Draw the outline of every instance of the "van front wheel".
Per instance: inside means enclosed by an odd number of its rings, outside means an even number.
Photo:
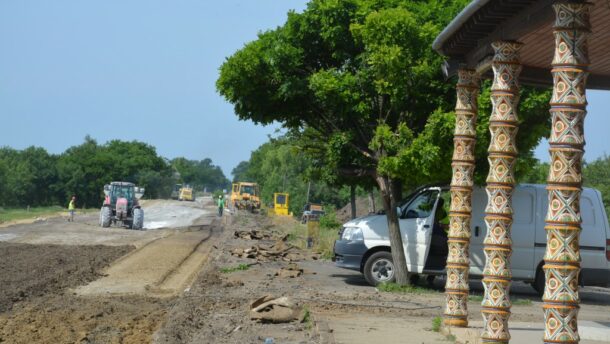
[[[540,266],[537,270],[536,274],[535,279],[532,283],[532,286],[536,291],[539,296],[541,296],[544,294],[545,282],[545,275],[543,270]]]
[[[393,262],[391,252],[381,251],[373,254],[366,261],[364,268],[364,276],[369,285],[376,286],[381,283],[395,282],[395,268]]]

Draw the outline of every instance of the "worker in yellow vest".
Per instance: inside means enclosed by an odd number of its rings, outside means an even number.
[[[75,207],[75,203],[76,197],[74,196],[73,195],[69,203],[68,208],[69,212],[69,216],[68,220],[69,222],[73,222],[74,221]]]

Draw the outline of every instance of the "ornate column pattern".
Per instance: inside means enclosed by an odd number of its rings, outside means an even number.
[[[451,326],[466,327],[468,323],[467,316],[467,305],[469,290],[468,282],[469,276],[469,253],[471,209],[471,200],[475,162],[474,153],[476,134],[477,99],[479,91],[479,76],[474,70],[460,69],[458,73],[456,112],[456,121],[454,135],[454,151],[452,159],[451,201],[449,219],[448,247],[446,293],[445,324]]]
[[[522,44],[514,42],[499,41],[492,43],[495,53],[492,63],[494,78],[491,90],[492,110],[489,127],[491,134],[491,139],[488,151],[489,171],[486,188],[488,199],[485,220],[487,227],[487,235],[484,241],[484,249],[486,261],[483,273],[484,297],[481,310],[484,321],[482,340],[486,343],[507,343],[510,338],[508,323],[511,305],[509,295],[511,279],[510,259],[512,242],[510,233],[512,222],[512,195],[515,181],[514,172],[517,151],[515,138],[518,130],[518,120],[517,113],[519,97],[518,76],[521,70],[519,51]]]
[[[585,90],[589,64],[587,38],[590,30],[589,17],[589,4],[581,2],[560,2],[553,5],[556,16],[554,29],[555,41],[555,54],[552,62],[554,86],[551,101],[552,130],[550,140],[550,168],[547,187],[549,204],[546,218],[547,244],[544,269],[546,284],[543,297],[545,322],[544,343],[578,343],[580,339],[578,334],[577,321],[579,306],[578,281],[580,269],[579,237],[581,228],[580,201],[582,179],[581,167],[585,141],[583,127],[587,104]]]

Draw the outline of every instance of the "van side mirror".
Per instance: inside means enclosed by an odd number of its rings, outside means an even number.
[[[402,218],[402,211],[401,207],[397,207],[396,209],[398,217],[398,218]]]

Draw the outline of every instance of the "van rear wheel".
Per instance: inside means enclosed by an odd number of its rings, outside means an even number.
[[[381,283],[395,282],[395,268],[393,262],[391,252],[381,251],[373,254],[366,261],[364,268],[364,276],[369,285],[376,286]]]

